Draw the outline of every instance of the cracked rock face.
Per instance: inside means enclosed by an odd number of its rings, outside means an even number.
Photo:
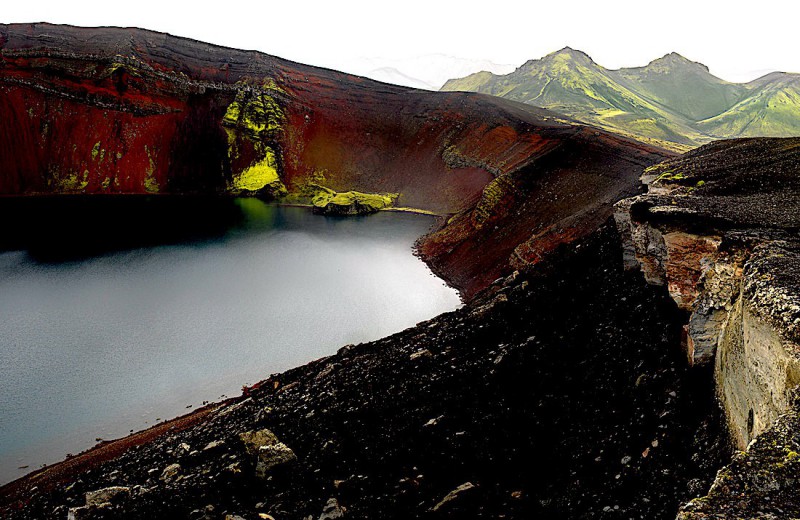
[[[677,306],[688,313],[684,344],[690,364],[714,364],[716,392],[723,406],[734,442],[742,449],[752,442],[762,443],[776,431],[789,432],[796,424],[781,422],[784,415],[796,413],[795,392],[800,384],[800,259],[800,204],[800,139],[755,139],[718,142],[648,169],[644,178],[651,188],[650,193],[616,204],[616,221],[626,249],[625,267],[641,269],[650,283],[666,286]],[[769,450],[752,450],[731,465],[742,473],[742,481],[753,481],[739,488],[739,502],[752,503],[786,486],[785,469],[791,466],[794,477],[800,475],[790,459],[768,467]],[[727,475],[722,473],[708,497],[729,497],[710,508],[708,498],[691,502],[680,515],[682,520],[718,518],[722,511],[738,510],[727,501],[735,501]],[[787,518],[787,511],[766,507],[762,511],[752,510],[755,518]],[[747,466],[763,469],[742,470],[744,459]]]

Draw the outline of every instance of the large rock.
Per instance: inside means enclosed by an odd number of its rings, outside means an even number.
[[[170,482],[174,480],[179,476],[181,472],[181,468],[180,464],[175,463],[166,467],[162,472],[160,479],[166,482]]]
[[[616,218],[629,268],[633,256],[650,284],[665,285],[678,306],[689,314],[685,329],[685,346],[691,364],[714,363],[717,392],[724,407],[735,442],[741,449],[791,407],[792,391],[800,385],[800,239],[796,231],[800,226],[800,138],[743,140],[715,143],[647,169],[642,179],[649,184],[650,193],[617,204]]]
[[[111,510],[112,506],[120,504],[130,498],[131,494],[130,488],[122,486],[113,486],[89,492],[85,494],[86,505],[81,507],[73,507],[68,510],[68,520],[87,520],[112,518],[115,516]]]
[[[247,452],[252,456],[256,457],[256,476],[260,478],[265,478],[273,468],[286,465],[295,462],[297,458],[293,451],[283,443],[268,429],[245,432],[240,434],[240,438],[245,445]]]
[[[97,506],[108,503],[111,503],[129,498],[131,493],[130,488],[121,486],[114,486],[86,493],[86,506],[98,505]]]
[[[445,510],[464,496],[475,490],[476,486],[470,482],[462,484],[451,491],[439,502],[432,508],[433,513]]]
[[[364,193],[352,191],[338,193],[322,186],[315,186],[318,190],[317,194],[312,200],[314,212],[326,215],[364,215],[373,213],[392,206],[399,194],[382,194]]]
[[[321,516],[320,514],[319,520],[337,520],[345,517],[345,509],[339,505],[338,501],[334,498],[330,498],[323,509]]]

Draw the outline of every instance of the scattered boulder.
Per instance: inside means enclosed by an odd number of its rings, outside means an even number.
[[[113,486],[111,487],[105,488],[89,492],[86,493],[86,505],[90,506],[94,505],[99,506],[129,498],[131,493],[130,488],[122,486]]]
[[[214,450],[224,445],[224,441],[219,440],[215,440],[208,443],[203,449],[203,451],[209,451]]]
[[[427,358],[432,357],[432,353],[427,349],[422,349],[411,354],[409,359],[413,361],[422,358]]]
[[[263,446],[259,449],[256,470],[256,475],[260,478],[264,478],[270,470],[277,466],[283,465],[297,461],[297,458],[293,451],[284,444],[279,441],[276,445]]]
[[[330,498],[327,502],[323,509],[321,516],[320,515],[319,520],[334,520],[346,517],[345,516],[345,507],[340,506],[336,498]]]
[[[181,466],[177,462],[166,467],[162,472],[160,479],[166,482],[169,482],[173,480],[181,473]]]
[[[96,518],[108,518],[107,509],[126,500],[131,497],[131,492],[130,488],[122,486],[113,486],[89,492],[85,494],[86,505],[81,507],[73,507],[68,510],[68,520],[88,520]]]
[[[94,510],[96,510],[96,506],[89,507],[89,506],[70,508],[68,512],[68,520],[85,520],[90,519]]]
[[[248,454],[257,457],[256,464],[256,476],[264,479],[273,468],[295,462],[297,458],[293,451],[283,443],[268,429],[259,430],[247,432],[240,434],[240,438],[245,445]]]
[[[268,429],[263,429],[261,430],[244,432],[239,435],[240,439],[244,444],[248,454],[253,455],[257,454],[261,446],[273,445],[281,441]]]

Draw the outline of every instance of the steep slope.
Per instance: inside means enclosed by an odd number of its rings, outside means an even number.
[[[708,118],[724,112],[740,100],[747,90],[746,86],[727,82],[712,75],[705,65],[691,61],[676,53],[672,53],[653,61],[644,67],[623,68],[611,73],[634,91],[659,104],[667,110],[684,117],[691,122]]]
[[[237,398],[133,437],[108,444],[0,489],[0,516],[10,519],[66,519],[69,510],[82,520],[176,518],[219,520],[272,518],[286,520],[343,518],[376,519],[458,518],[471,519],[594,519],[639,518],[673,520],[681,502],[698,495],[709,484],[718,461],[713,399],[705,374],[688,368],[678,353],[680,326],[668,295],[646,284],[638,273],[623,273],[618,237],[610,225],[575,247],[566,248],[534,269],[503,280],[489,293],[461,309],[373,343],[344,347],[335,355],[271,378]],[[254,440],[265,446],[255,453]],[[99,496],[113,497],[106,505]]]
[[[459,271],[458,285],[468,297],[511,268],[513,248],[530,238],[530,230],[522,227],[500,239],[484,221],[492,214],[513,215],[546,227],[569,221],[572,236],[591,232],[618,198],[636,193],[638,169],[668,156],[663,151],[582,127],[548,111],[507,100],[474,94],[423,92],[295,63],[256,52],[238,51],[149,31],[113,28],[85,29],[44,24],[0,26],[0,115],[6,123],[0,127],[0,195],[62,194],[246,194],[309,203],[320,190],[390,195],[396,205],[461,216],[455,221],[467,223],[482,200],[469,235],[485,243],[491,261],[475,265],[453,245],[468,238],[463,232],[446,233],[450,246],[420,248],[448,280]],[[536,185],[551,178],[561,181],[558,210],[546,214],[521,201],[536,195]],[[567,152],[573,168],[565,168],[556,158]],[[590,178],[606,179],[596,188],[585,183]]]
[[[779,137],[800,135],[800,79],[800,74],[773,73],[746,84],[747,96],[724,112],[699,122],[696,126],[711,135],[725,137],[729,136],[744,137]]]
[[[771,136],[782,137],[800,135],[800,100],[797,75],[776,73],[746,84],[729,83],[713,76],[704,65],[691,61],[676,53],[671,53],[643,67],[608,70],[596,64],[584,53],[566,48],[538,60],[529,61],[514,72],[504,76],[480,73],[447,82],[441,90],[482,92],[556,110],[582,121],[623,134],[678,150],[683,150],[723,137]]]

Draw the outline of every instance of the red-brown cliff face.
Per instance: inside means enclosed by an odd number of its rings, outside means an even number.
[[[75,193],[145,194],[236,193],[288,196],[295,201],[308,196],[312,182],[336,190],[399,194],[396,205],[455,215],[444,228],[420,241],[420,252],[434,268],[470,297],[504,272],[538,259],[559,244],[585,234],[610,215],[613,202],[636,193],[641,168],[666,157],[663,151],[569,122],[549,111],[477,94],[423,92],[291,62],[256,52],[235,50],[139,29],[100,28],[88,29],[45,24],[0,25],[0,187],[0,195]]]

